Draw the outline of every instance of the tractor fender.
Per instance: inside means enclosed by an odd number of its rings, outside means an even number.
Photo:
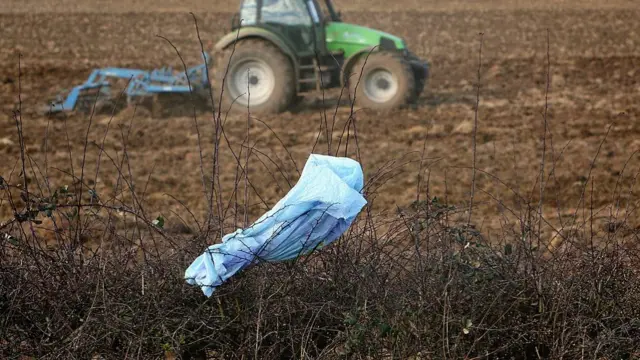
[[[366,47],[358,51],[350,56],[345,60],[342,68],[342,72],[341,81],[342,81],[341,86],[345,86],[347,83],[351,74],[351,70],[360,57],[362,55],[367,56],[371,52],[376,51],[376,46],[369,46],[371,47]]]
[[[214,50],[217,52],[222,51],[233,45],[237,41],[250,38],[259,38],[270,42],[279,48],[290,60],[294,68],[294,78],[297,84],[299,69],[299,65],[296,59],[295,53],[288,44],[272,32],[262,28],[254,27],[243,27],[236,31],[227,34],[220,39],[214,46]]]

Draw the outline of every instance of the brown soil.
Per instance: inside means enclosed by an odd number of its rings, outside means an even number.
[[[480,32],[484,33],[477,137],[476,184],[474,219],[486,232],[501,231],[505,221],[524,209],[510,188],[536,203],[544,121],[547,58],[546,29],[550,30],[551,83],[549,96],[546,177],[556,165],[546,187],[544,214],[555,224],[557,212],[570,215],[583,206],[580,200],[593,158],[599,154],[591,175],[595,181],[585,189],[586,205],[601,211],[621,197],[623,208],[636,201],[633,178],[640,168],[640,109],[640,8],[633,1],[601,2],[564,2],[555,7],[520,5],[514,1],[500,1],[484,8],[454,2],[449,6],[405,0],[408,6],[382,10],[381,1],[358,12],[359,2],[351,2],[344,12],[345,21],[375,27],[404,37],[414,52],[432,62],[432,76],[417,108],[384,115],[358,111],[356,124],[359,152],[367,180],[391,162],[408,163],[370,198],[380,211],[406,205],[416,198],[420,154],[426,141],[423,176],[429,176],[429,193],[465,208],[470,196],[473,127]],[[69,158],[73,159],[73,172],[78,175],[89,119],[78,115],[64,120],[48,119],[33,111],[58,91],[83,82],[92,68],[109,66],[152,68],[170,65],[181,71],[182,64],[170,44],[155,35],[171,39],[189,66],[200,61],[200,49],[191,15],[176,2],[167,0],[125,10],[128,3],[106,9],[65,1],[75,12],[66,13],[54,4],[37,9],[31,2],[6,2],[0,8],[0,105],[0,173],[6,180],[17,181],[19,153],[17,131],[10,112],[18,107],[19,85],[27,153],[50,178],[55,187],[71,183]],[[173,212],[188,220],[189,216],[173,195],[200,217],[206,208],[200,171],[197,133],[192,116],[180,116],[158,119],[127,109],[111,120],[107,115],[95,116],[89,129],[85,179],[97,180],[98,193],[108,197],[118,177],[112,162],[123,155],[122,136],[128,137],[126,148],[136,189],[146,187],[145,197],[152,215],[162,213],[174,220]],[[316,140],[323,111],[318,96],[307,99],[307,109],[261,118],[278,136],[255,120],[250,127],[250,140],[263,155],[255,152],[250,162],[250,179],[261,196],[251,195],[253,219],[266,209],[260,198],[272,206],[288,189],[287,182],[265,155],[281,166],[293,184],[298,173],[280,141],[289,149],[300,171]],[[206,50],[227,30],[230,16],[203,2],[192,1]],[[227,118],[225,132],[237,154],[246,132],[246,115]],[[235,161],[225,143],[222,158],[221,179],[227,202],[236,173]],[[199,112],[198,120],[206,163],[211,161],[213,128],[210,114]],[[337,112],[333,148],[335,152],[350,109],[342,104]],[[331,123],[336,95],[327,93],[327,117]],[[96,163],[105,134],[100,174],[95,178]],[[351,127],[347,155],[357,156]],[[315,151],[327,153],[327,139],[321,136]],[[6,203],[0,205],[0,220],[10,215]],[[21,56],[22,78],[18,78],[18,52]],[[344,155],[345,139],[339,151]]]

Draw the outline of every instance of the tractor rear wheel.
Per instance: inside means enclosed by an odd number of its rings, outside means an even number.
[[[349,87],[352,98],[355,94],[355,105],[379,111],[387,111],[399,108],[413,102],[415,95],[415,78],[411,67],[404,59],[401,54],[383,51],[379,51],[368,54],[363,54],[354,65],[351,70],[352,75],[349,79]]]
[[[209,79],[215,79],[214,92],[214,101],[217,107],[221,105],[221,112],[245,112],[249,109],[253,114],[270,114],[283,112],[290,106],[296,94],[294,69],[290,59],[275,46],[266,41],[251,39],[239,41],[235,46],[235,50],[231,47],[217,56],[213,71],[216,73]],[[222,92],[222,104],[219,104],[221,90]]]

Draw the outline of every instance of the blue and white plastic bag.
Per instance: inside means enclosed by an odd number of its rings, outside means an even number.
[[[223,237],[222,242],[211,246],[188,267],[185,273],[186,283],[199,286],[207,297],[211,296],[215,289],[228,279],[243,269],[259,261],[273,262],[291,260],[331,243],[340,237],[349,227],[367,202],[361,193],[364,183],[362,168],[357,161],[348,158],[311,154],[296,185],[271,209],[246,229],[239,229]]]

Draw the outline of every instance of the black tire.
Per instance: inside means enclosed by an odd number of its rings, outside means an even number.
[[[406,106],[408,104],[413,102],[415,95],[415,83],[414,74],[412,69],[408,62],[403,58],[402,54],[384,51],[366,53],[361,55],[350,71],[351,75],[348,80],[350,94],[353,100],[355,94],[355,105],[377,111],[388,111]],[[381,97],[377,100],[372,96],[374,88],[369,78],[376,70],[384,70],[391,74],[397,87],[395,93],[390,93],[388,98]],[[385,85],[389,86],[390,82],[383,79],[382,83],[378,82],[379,89],[384,89]]]
[[[416,71],[415,74],[415,85],[416,83],[415,92],[415,97],[414,101],[416,101],[419,99],[423,92],[426,84],[426,77],[420,72]]]
[[[234,113],[247,112],[247,99],[249,103],[249,108],[252,114],[274,114],[286,111],[292,103],[296,94],[294,67],[288,57],[274,45],[266,41],[253,39],[246,39],[238,42],[233,51],[233,45],[215,57],[215,63],[208,78],[213,79],[213,94],[217,112],[220,100],[220,93],[222,89],[222,99],[221,110],[223,115],[228,111]],[[272,74],[273,88],[261,99],[255,100],[254,95],[250,90],[247,97],[247,86],[245,82],[242,91],[239,87],[239,81],[233,82],[239,73],[243,73],[242,67],[247,60],[262,64],[262,70],[266,70]],[[256,81],[260,82],[259,76],[251,76]],[[258,74],[260,69],[256,67]],[[222,88],[224,79],[224,90]]]
[[[414,101],[417,101],[423,92],[426,85],[428,75],[425,72],[423,68],[415,66],[417,67],[412,67],[415,81],[415,94]],[[408,56],[408,61],[420,61],[420,59],[414,54],[410,52]]]

